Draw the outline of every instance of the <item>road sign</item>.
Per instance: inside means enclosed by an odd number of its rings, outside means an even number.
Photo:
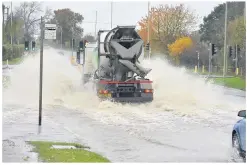
[[[45,39],[55,40],[56,38],[56,28],[57,30],[56,24],[45,24]]]

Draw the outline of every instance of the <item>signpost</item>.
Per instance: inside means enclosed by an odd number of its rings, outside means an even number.
[[[41,22],[40,31],[41,29],[40,38],[40,75],[39,90],[39,126],[41,126],[42,120],[42,90],[43,74],[43,42],[44,34],[43,30],[44,31],[43,23],[43,19],[41,16]]]
[[[56,24],[45,24],[45,39],[55,40],[56,38],[56,32],[57,28]]]
[[[40,28],[41,32],[40,35],[40,73],[39,90],[39,126],[41,126],[42,122],[42,95],[43,71],[43,41],[44,39],[51,40],[55,40],[56,38],[56,32],[57,28],[56,24],[45,24],[45,26],[44,27],[43,21],[43,17],[41,17],[41,24]]]

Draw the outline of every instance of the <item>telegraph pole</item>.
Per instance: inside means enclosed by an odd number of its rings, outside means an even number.
[[[2,25],[2,30],[3,38],[4,40],[5,33],[4,34],[5,30],[5,8],[6,8],[4,4],[2,6],[3,22]],[[3,40],[2,40],[3,43],[5,41]]]
[[[12,0],[11,3],[11,46],[13,51],[13,36],[12,31],[13,33],[12,28],[12,18],[13,20],[12,16],[13,18],[12,5]]]
[[[227,24],[227,1],[226,3],[225,7],[226,5],[225,10],[225,29],[224,44],[224,65],[223,74],[223,78],[224,78],[227,72],[227,61],[226,54],[227,48],[226,43],[227,45],[226,40],[227,42],[226,38]]]
[[[150,37],[149,39],[150,35],[150,31],[149,27],[150,23],[150,16],[149,11],[150,7],[150,3],[148,0],[148,23],[147,27],[148,25],[147,30],[147,43],[151,42],[150,41]],[[148,55],[149,61],[150,59],[150,48],[149,46]],[[150,45],[150,44],[149,43],[149,45]]]
[[[111,30],[112,28],[112,22],[113,10],[113,2],[111,0]]]
[[[96,12],[95,25],[95,38],[97,38],[97,28],[96,30],[97,26],[97,10]]]
[[[13,19],[12,21],[13,17],[12,19],[13,15],[12,8],[12,0],[11,3],[11,52],[13,57],[13,32],[12,25]]]

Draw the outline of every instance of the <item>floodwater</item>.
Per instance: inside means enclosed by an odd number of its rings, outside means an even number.
[[[8,88],[3,90],[3,140],[44,140],[78,142],[90,146],[91,150],[101,154],[114,162],[231,162],[231,135],[232,127],[238,119],[237,112],[245,107],[245,92],[225,88],[206,83],[203,79],[187,73],[185,68],[175,68],[159,57],[150,61],[143,61],[144,66],[153,69],[148,76],[154,83],[154,102],[145,104],[123,104],[106,101],[100,102],[92,89],[92,83],[87,83],[83,89],[81,85],[81,72],[70,64],[69,57],[72,53],[64,51],[64,56],[58,50],[51,48],[45,48],[44,53],[43,107],[43,124],[39,132],[37,124],[38,120],[39,78],[39,56],[30,56],[20,65],[14,67],[9,73],[11,82]],[[6,151],[3,151],[3,161],[12,161],[8,154],[12,148],[6,145]],[[23,155],[29,153],[22,151]],[[17,157],[15,161],[21,161]],[[14,151],[18,153],[19,149]]]

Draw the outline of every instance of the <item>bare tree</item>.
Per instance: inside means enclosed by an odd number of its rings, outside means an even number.
[[[43,11],[41,2],[36,2],[36,1],[34,2],[22,2],[20,6],[16,8],[15,16],[18,17],[23,20],[24,24],[23,30],[24,32],[24,40],[30,40],[37,30],[37,28],[40,23],[40,18]],[[48,18],[52,15],[52,11],[51,10],[47,8],[44,16],[45,18],[46,19],[50,19]]]

